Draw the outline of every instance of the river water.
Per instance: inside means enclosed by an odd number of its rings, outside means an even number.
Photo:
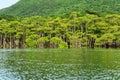
[[[120,50],[116,49],[0,49],[0,80],[120,80]]]

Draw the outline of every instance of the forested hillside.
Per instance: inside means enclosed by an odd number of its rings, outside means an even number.
[[[18,16],[29,16],[33,15],[50,16],[57,16],[62,14],[63,15],[65,13],[69,13],[74,11],[79,12],[83,13],[81,14],[88,13],[93,13],[97,14],[102,15],[109,13],[109,14],[114,13],[115,13],[119,14],[120,12],[120,0],[20,0],[18,3],[8,8],[4,9],[0,11],[0,14],[10,14]]]

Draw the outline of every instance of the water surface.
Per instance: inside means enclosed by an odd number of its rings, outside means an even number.
[[[120,78],[120,50],[110,49],[0,49],[0,80],[119,80]]]

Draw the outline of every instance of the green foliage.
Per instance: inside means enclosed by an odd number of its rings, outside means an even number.
[[[0,15],[0,20],[5,19],[9,21],[13,21],[18,20],[18,18],[14,16],[10,15],[9,15],[4,14]]]
[[[1,14],[10,14],[20,16],[32,16],[36,15],[45,16],[56,16],[61,15],[66,16],[70,15],[70,13],[74,11],[79,12],[80,12],[82,13],[77,15],[84,15],[85,13],[92,14],[100,16],[101,15],[117,13],[118,15],[120,12],[120,5],[119,7],[120,0],[73,0],[75,1],[71,0],[28,0],[30,1],[26,0],[20,0],[19,2],[12,6],[8,8],[4,9],[0,11]]]
[[[103,35],[102,35],[100,39],[100,41],[105,42],[111,42],[115,39],[114,35],[109,33],[110,34],[107,33]]]
[[[14,20],[8,21],[5,17],[5,19],[0,20],[0,48],[17,48],[15,47],[22,48],[64,48],[70,47],[74,48],[87,47],[99,46],[107,44],[115,44],[117,43],[119,47],[120,41],[120,15],[114,15],[116,14],[111,15],[107,15],[103,17],[102,17],[95,15],[86,14],[85,16],[79,16],[77,12],[73,12],[69,14],[68,18],[60,17],[54,18],[50,17],[46,18],[38,16],[33,16],[20,19],[22,20],[18,20],[12,21]]]
[[[61,42],[61,39],[56,37],[54,37],[50,39],[50,42],[53,43],[57,43],[57,44]]]
[[[42,37],[38,39],[37,42],[44,42],[42,43],[47,42],[49,41],[47,37]]]
[[[60,41],[59,48],[68,48],[68,47],[67,43],[66,43],[62,41],[61,43]]]
[[[26,47],[35,48],[37,48],[37,45],[36,47],[37,43],[38,39],[39,39],[39,35],[35,34],[31,34],[31,35],[26,37]]]

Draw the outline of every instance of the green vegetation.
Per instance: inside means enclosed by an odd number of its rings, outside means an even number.
[[[69,14],[74,11],[79,12],[83,13],[82,14],[82,15],[86,13],[96,14],[101,16],[102,15],[106,15],[107,13],[112,14],[119,14],[120,12],[120,5],[119,7],[120,0],[73,0],[75,1],[71,0],[20,0],[18,3],[8,8],[1,10],[0,9],[0,14],[8,14],[18,16],[32,16],[36,15],[45,16],[61,16],[61,14],[67,13]]]
[[[3,19],[3,17],[0,21],[0,48],[76,48],[87,47],[91,48],[98,47],[104,47],[108,48],[110,47],[115,48],[120,47],[120,15],[115,14],[109,15],[104,16],[106,17],[102,17],[95,15],[86,14],[85,16],[81,16],[80,13],[75,12],[71,12],[67,17],[56,17],[58,18],[49,17],[45,18],[40,16],[34,16],[23,18],[15,18],[11,20],[7,20],[10,18],[8,17]]]

